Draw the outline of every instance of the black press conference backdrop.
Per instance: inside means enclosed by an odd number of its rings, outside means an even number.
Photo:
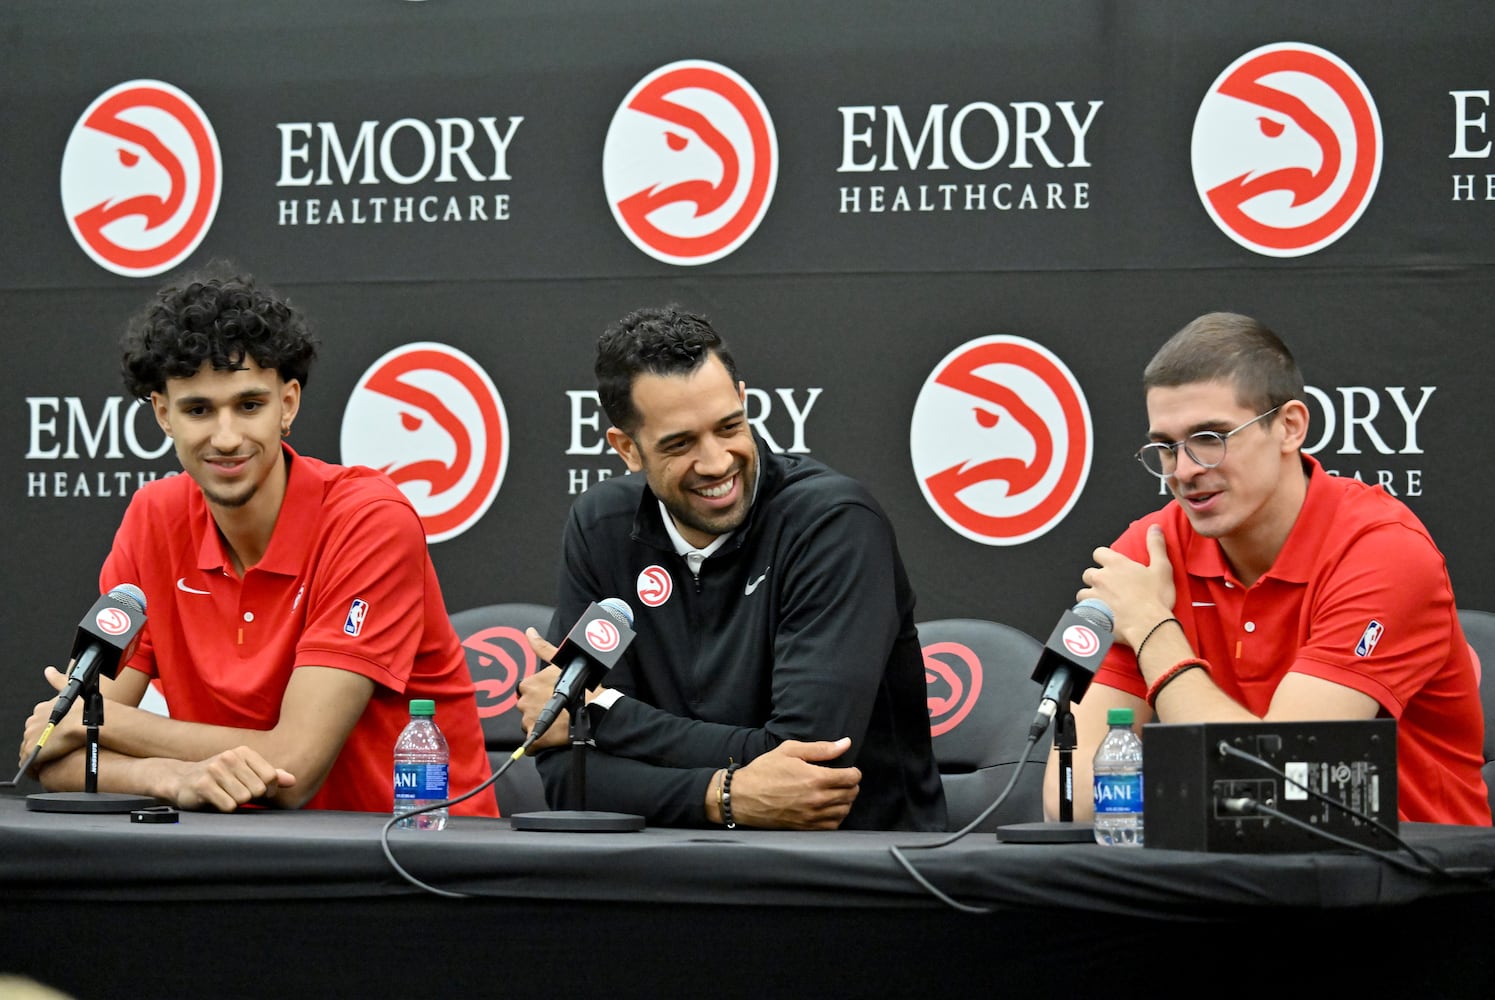
[[[590,348],[604,325],[636,306],[676,301],[708,314],[732,343],[751,390],[748,410],[773,448],[808,452],[867,482],[894,519],[924,617],[990,616],[1042,636],[1072,597],[1091,551],[1163,499],[1131,455],[1146,434],[1139,371],[1159,342],[1196,314],[1222,308],[1259,316],[1294,346],[1311,387],[1312,449],[1330,470],[1383,483],[1427,521],[1446,554],[1462,606],[1495,608],[1495,544],[1488,529],[1495,198],[1495,27],[1485,3],[787,3],[324,0],[320,3],[12,2],[0,9],[0,125],[8,195],[0,203],[0,332],[5,344],[0,500],[6,518],[0,716],[16,728],[97,592],[97,569],[132,490],[178,467],[148,412],[121,396],[114,343],[125,320],[161,283],[221,258],[251,271],[304,308],[325,342],[292,443],[309,455],[388,467],[423,512],[449,607],[553,597],[558,534],[570,500],[622,464],[605,450],[590,375]]]

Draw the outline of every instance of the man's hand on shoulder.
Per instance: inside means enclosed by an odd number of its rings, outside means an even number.
[[[171,801],[180,808],[191,810],[212,809],[227,812],[249,802],[270,797],[279,789],[293,787],[297,780],[290,773],[269,763],[261,754],[246,746],[241,746],[214,755],[202,761],[191,762],[162,759],[157,760],[167,771],[167,782],[157,796]]]
[[[809,742],[787,741],[735,771],[731,786],[731,806],[734,822],[744,826],[779,829],[827,830],[840,828],[859,792],[861,773],[856,767],[827,767],[820,764],[840,758],[850,747],[849,737],[834,741]],[[715,799],[715,780],[708,791],[707,816],[719,822],[723,821]]]
[[[1103,602],[1114,614],[1116,636],[1133,648],[1155,623],[1172,615],[1176,596],[1171,562],[1164,533],[1158,525],[1151,525],[1147,533],[1148,563],[1141,563],[1109,547],[1096,548],[1092,554],[1096,565],[1082,573],[1083,586],[1076,594],[1077,601],[1094,598]]]

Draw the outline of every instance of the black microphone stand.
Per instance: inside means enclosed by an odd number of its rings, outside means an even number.
[[[567,799],[574,808],[524,813],[510,816],[511,828],[518,830],[531,830],[585,832],[624,832],[642,830],[645,826],[644,817],[634,814],[586,810],[586,761],[591,743],[589,715],[585,702],[586,688],[579,684],[568,702],[570,757],[570,780]]]
[[[1059,821],[1065,823],[1073,823],[1073,754],[1077,741],[1073,714],[1066,703],[1063,709],[1057,716],[1054,740],[1059,767],[1058,777],[1059,783]]]
[[[570,764],[571,778],[569,793],[570,804],[574,811],[584,811],[587,799],[586,790],[586,765],[590,733],[589,714],[584,705],[584,688],[580,688],[568,706],[569,722],[568,733],[571,750]]]
[[[104,720],[104,701],[96,673],[80,694],[84,704],[83,721],[86,733],[85,787],[83,792],[52,792],[34,793],[27,796],[27,810],[32,811],[75,813],[120,813],[157,806],[159,802],[152,797],[127,793],[98,792],[98,771],[100,754],[99,729]]]
[[[1009,824],[998,828],[996,834],[999,841],[1011,843],[1095,843],[1093,824],[1076,824],[1073,819],[1073,796],[1074,792],[1073,753],[1077,744],[1076,727],[1068,696],[1060,701],[1054,718],[1053,743],[1057,752],[1059,815],[1058,821]]]
[[[99,726],[102,721],[104,709],[101,691],[98,685],[94,683],[88,690],[83,713],[83,719],[86,735],[86,748],[85,793],[96,794],[98,789],[99,739]]]

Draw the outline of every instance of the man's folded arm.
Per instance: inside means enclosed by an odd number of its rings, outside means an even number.
[[[544,783],[547,801],[554,808],[578,808],[642,815],[650,826],[689,826],[705,824],[704,798],[716,771],[710,767],[689,769],[658,766],[636,760],[615,756],[596,748],[588,747],[585,763],[586,798],[584,804],[572,800],[572,754],[576,752],[568,747],[543,753],[536,758],[536,765]]]
[[[364,676],[336,668],[303,666],[291,673],[276,726],[266,730],[244,729],[170,719],[124,705],[110,706],[108,724],[100,728],[100,744],[132,758],[165,758],[190,762],[201,761],[241,745],[250,747],[274,765],[297,777],[296,783],[271,796],[276,804],[296,809],[310,799],[320,787],[373,692],[375,682]]]

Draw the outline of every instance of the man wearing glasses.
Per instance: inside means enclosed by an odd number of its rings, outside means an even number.
[[[1132,524],[1112,546],[1097,549],[1076,598],[1098,598],[1114,611],[1116,641],[1081,702],[1075,705],[1074,819],[1090,820],[1091,761],[1112,707],[1132,707],[1138,728],[1144,723],[1397,718],[1399,811],[1401,820],[1490,826],[1491,816],[1481,771],[1483,726],[1474,657],[1464,638],[1443,557],[1415,514],[1380,488],[1326,473],[1315,459],[1300,452],[1309,427],[1302,376],[1286,345],[1254,319],[1216,312],[1191,321],[1161,348],[1143,372],[1150,438],[1136,456],[1173,494],[1171,503]],[[1045,812],[1051,820],[1058,815],[1057,752],[1052,752],[1045,787]]]

